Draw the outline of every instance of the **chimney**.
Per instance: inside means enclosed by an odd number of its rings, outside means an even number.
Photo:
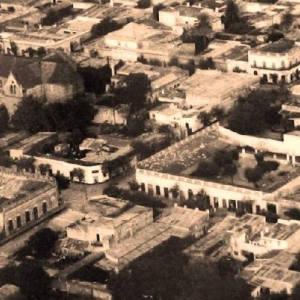
[[[187,1],[186,6],[189,7],[190,5],[189,1],[188,3]]]
[[[110,7],[114,7],[114,0],[110,0]]]
[[[53,0],[53,5],[56,5],[57,3],[57,1],[55,0]]]
[[[219,12],[219,8],[217,6],[215,9],[215,13],[218,13]]]
[[[261,238],[262,237],[264,237],[264,232],[262,230],[260,233]]]

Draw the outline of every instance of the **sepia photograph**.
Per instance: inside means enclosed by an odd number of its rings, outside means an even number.
[[[0,0],[0,300],[300,300],[300,0]]]

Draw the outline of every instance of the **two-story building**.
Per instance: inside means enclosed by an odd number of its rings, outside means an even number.
[[[50,214],[58,209],[59,205],[58,200],[58,193],[56,183],[54,179],[35,174],[27,173],[16,173],[9,169],[2,168],[0,171],[0,197],[1,201],[0,208],[0,224],[1,236],[4,237],[14,233],[24,227],[35,223],[45,216]]]
[[[288,83],[297,80],[299,77],[300,51],[300,47],[296,45],[293,41],[285,39],[281,39],[273,43],[270,43],[254,49],[249,50],[248,55],[248,73],[261,77],[265,82],[274,83],[282,83],[286,82]]]
[[[159,22],[165,25],[173,28],[174,32],[182,35],[183,29],[191,28],[199,24],[199,18],[201,14],[206,14],[208,17],[213,31],[221,31],[224,26],[221,22],[221,13],[219,13],[217,9],[214,11],[207,8],[203,8],[200,3],[198,6],[192,6],[186,5],[182,5],[174,7],[167,7],[159,11]]]

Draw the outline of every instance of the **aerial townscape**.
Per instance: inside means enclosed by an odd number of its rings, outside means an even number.
[[[0,0],[0,300],[277,300],[300,300],[300,0]]]

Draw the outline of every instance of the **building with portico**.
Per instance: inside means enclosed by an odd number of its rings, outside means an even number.
[[[139,163],[136,170],[136,179],[141,186],[142,191],[166,198],[173,198],[172,189],[177,185],[182,199],[193,199],[197,193],[205,192],[212,206],[216,208],[221,207],[234,211],[239,207],[250,213],[259,213],[264,210],[280,214],[294,206],[296,202],[283,200],[287,197],[299,191],[300,185],[299,177],[300,173],[298,166],[299,154],[295,145],[300,144],[299,136],[291,133],[284,135],[284,140],[280,141],[240,135],[220,126],[216,123],[177,143]],[[218,149],[226,150],[235,149],[240,151],[237,174],[231,179],[221,174],[208,178],[197,176],[195,172],[200,161],[209,161]],[[278,161],[280,165],[277,171],[272,172],[262,178],[257,187],[247,181],[244,175],[245,169],[249,167],[255,167],[256,163],[254,156],[258,151],[267,151],[266,159]]]
[[[249,50],[248,55],[248,62],[249,66],[248,72],[256,76],[261,77],[265,81],[270,83],[291,82],[297,80],[299,77],[300,51],[300,47],[296,45],[294,41],[285,39],[281,39],[273,43],[266,44],[260,47]]]

